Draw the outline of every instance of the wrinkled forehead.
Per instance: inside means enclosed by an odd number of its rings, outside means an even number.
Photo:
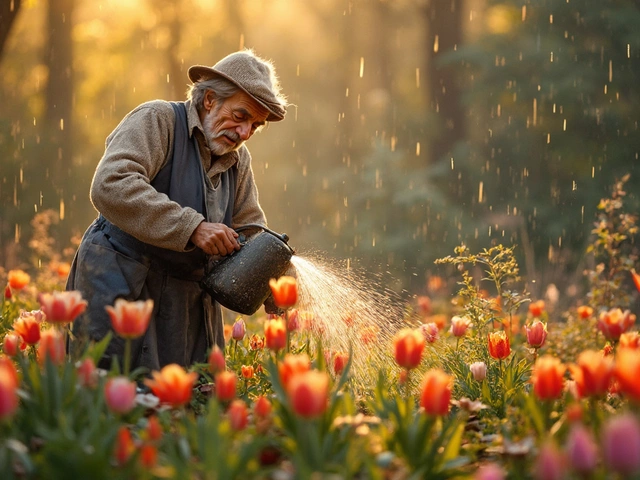
[[[258,121],[265,121],[270,112],[256,100],[245,92],[241,90],[225,100],[225,105],[235,111],[241,110],[240,111]]]

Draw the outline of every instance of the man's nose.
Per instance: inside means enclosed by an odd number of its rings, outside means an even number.
[[[236,130],[241,139],[244,141],[248,140],[251,136],[252,135],[252,131],[251,124],[247,123],[241,123],[237,128]]]

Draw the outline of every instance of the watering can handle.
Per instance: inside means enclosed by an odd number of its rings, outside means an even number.
[[[294,251],[292,247],[288,245],[289,238],[287,234],[285,233],[280,234],[270,229],[263,225],[259,224],[246,224],[233,229],[238,233],[244,230],[255,228],[262,229],[262,230],[271,234],[282,241],[293,251]]]

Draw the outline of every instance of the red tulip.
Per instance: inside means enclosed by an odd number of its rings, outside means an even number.
[[[60,365],[64,362],[66,353],[65,342],[65,336],[61,331],[54,329],[48,329],[42,332],[40,341],[37,348],[37,355],[38,361],[43,365],[47,357],[55,365]]]
[[[157,463],[158,452],[156,446],[151,444],[143,444],[140,448],[140,461],[142,465],[146,468],[153,468]]]
[[[236,399],[231,402],[227,411],[227,412],[232,430],[238,431],[242,430],[247,427],[248,421],[248,409],[246,403],[242,400]]]
[[[21,336],[16,332],[10,332],[5,335],[3,343],[3,352],[10,357],[15,357],[19,353],[23,340]],[[38,336],[39,334],[39,327],[38,329]]]
[[[121,426],[118,431],[116,440],[115,449],[115,454],[116,460],[118,465],[122,465],[126,464],[129,459],[135,451],[135,446],[131,436],[131,434],[127,427]]]
[[[488,342],[489,352],[492,358],[500,360],[507,358],[511,352],[509,339],[505,332],[501,330],[496,332],[489,333]]]
[[[526,332],[527,343],[533,348],[537,349],[543,346],[545,342],[547,335],[547,325],[539,320],[535,319],[530,326],[525,326]]]
[[[156,415],[153,415],[148,418],[147,428],[146,426],[147,437],[152,441],[156,441],[162,438],[163,430],[162,432],[162,427]]]
[[[224,354],[220,348],[215,344],[211,351],[208,359],[209,369],[211,373],[215,375],[219,372],[226,370],[226,363]]]
[[[450,401],[453,378],[440,369],[431,369],[426,372],[423,378],[421,390],[420,405],[428,415],[435,416],[442,416],[447,414],[449,410],[449,405]]]
[[[113,377],[106,381],[104,393],[107,406],[112,412],[122,414],[127,413],[133,409],[135,405],[136,391],[136,384],[125,377]]]
[[[333,367],[335,375],[341,375],[349,360],[348,354],[341,352],[336,352],[333,359]]]
[[[40,340],[41,335],[40,324],[33,315],[27,315],[17,318],[13,325],[13,329],[21,336],[25,344],[32,345],[37,344]]]
[[[406,328],[398,331],[393,340],[394,352],[394,358],[399,366],[406,369],[412,369],[416,367],[420,364],[422,354],[425,344],[425,339],[423,335],[419,330]]]
[[[153,300],[139,301],[131,302],[120,298],[115,301],[115,306],[106,306],[105,309],[110,317],[112,326],[115,332],[121,337],[127,339],[134,339],[144,335],[149,324],[154,305]]]
[[[225,402],[233,400],[236,395],[236,388],[237,378],[235,373],[228,371],[221,371],[215,377],[215,389],[217,401]]]
[[[531,381],[535,395],[542,400],[546,400],[557,399],[562,395],[564,383],[564,375],[566,368],[558,358],[546,355],[537,359],[534,366]]]
[[[153,379],[145,379],[145,384],[150,387],[153,393],[159,398],[160,402],[176,407],[182,406],[190,401],[192,394],[193,385],[197,378],[197,373],[193,372],[188,373],[180,366],[176,364],[168,364],[159,371],[152,372]]]
[[[309,356],[303,353],[298,355],[290,354],[285,355],[284,359],[278,366],[280,380],[284,388],[286,389],[291,379],[295,376],[308,371],[311,369],[311,362]]]
[[[24,288],[28,285],[30,281],[30,277],[27,273],[22,270],[10,270],[8,273],[8,285],[14,290],[20,290]]]
[[[298,415],[305,418],[314,418],[323,414],[328,406],[329,378],[326,372],[322,372],[315,370],[311,370],[292,377],[286,389],[293,411]]]
[[[262,418],[268,417],[270,415],[272,408],[271,402],[267,398],[263,396],[259,396],[254,403],[254,412],[257,417]]]
[[[293,306],[297,303],[298,295],[298,288],[296,278],[289,276],[283,276],[277,279],[271,279],[269,283],[274,300],[275,305],[281,308],[288,308]]]
[[[8,357],[0,355],[0,420],[4,420],[13,416],[19,405],[17,392],[19,381],[17,372],[13,363]]]
[[[580,353],[577,360],[577,364],[573,364],[569,366],[573,378],[575,382],[579,397],[602,396],[606,394],[613,377],[614,362],[612,357],[608,356],[604,356],[599,352],[591,350],[587,350]]]
[[[265,341],[267,348],[277,351],[286,347],[287,337],[284,320],[280,319],[274,319],[265,321]]]
[[[636,320],[636,316],[628,310],[623,312],[620,308],[615,308],[610,310],[601,312],[598,321],[598,328],[608,340],[617,341],[622,333],[627,332]]]
[[[47,322],[54,323],[67,323],[75,321],[76,317],[84,312],[87,306],[87,302],[82,299],[82,294],[78,291],[57,291],[52,293],[44,293],[40,294],[39,299],[42,311],[45,313]]]

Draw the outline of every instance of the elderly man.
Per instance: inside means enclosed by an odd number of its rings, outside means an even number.
[[[75,322],[72,350],[84,339],[101,340],[112,327],[105,306],[113,305],[116,299],[155,301],[152,320],[144,336],[132,342],[131,366],[157,369],[172,362],[185,366],[206,360],[206,352],[214,344],[224,347],[223,324],[220,306],[200,289],[199,282],[205,273],[209,256],[225,256],[240,248],[234,227],[250,223],[266,225],[251,167],[251,156],[244,143],[267,123],[284,120],[287,103],[281,92],[272,64],[258,57],[250,49],[228,55],[212,67],[194,66],[187,71],[192,84],[185,102],[151,101],[138,106],[125,117],[107,139],[105,152],[96,170],[89,197],[100,214],[84,235],[73,264],[66,289],[80,290],[90,304],[85,318]],[[122,357],[124,349],[123,339],[114,336],[99,365],[108,369],[114,356]]]

